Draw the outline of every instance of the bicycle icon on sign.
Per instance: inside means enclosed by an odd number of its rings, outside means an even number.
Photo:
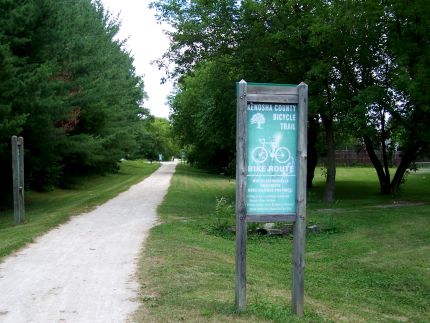
[[[258,163],[262,163],[266,161],[269,156],[271,160],[275,160],[279,163],[283,164],[288,162],[291,158],[291,154],[287,147],[279,147],[279,144],[275,141],[270,141],[266,142],[265,138],[261,138],[259,141],[261,145],[253,149],[251,155],[254,162]]]

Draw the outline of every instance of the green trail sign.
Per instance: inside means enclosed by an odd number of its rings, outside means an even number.
[[[248,83],[243,80],[237,84],[237,133],[236,198],[236,287],[235,294],[236,308],[240,311],[244,310],[246,305],[246,256],[247,222],[293,222],[293,249],[292,305],[293,313],[302,316],[304,312],[304,260],[306,201],[307,116],[307,85],[303,83],[297,86],[293,85]]]
[[[247,103],[247,181],[246,202],[247,214],[273,214],[295,214],[296,210],[296,157],[297,135],[297,104],[290,104],[254,103]]]

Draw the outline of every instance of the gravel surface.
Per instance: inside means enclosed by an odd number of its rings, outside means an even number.
[[[137,268],[137,259],[141,251],[149,230],[157,222],[156,209],[161,202],[167,190],[176,165],[172,163],[165,163],[149,177],[91,212],[74,217],[67,223],[41,237],[24,249],[7,258],[0,265],[0,322],[124,322],[139,307],[136,300],[138,285],[135,275]]]

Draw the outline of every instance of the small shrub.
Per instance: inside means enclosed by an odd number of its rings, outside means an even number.
[[[233,224],[235,216],[235,210],[233,204],[228,201],[227,198],[223,197],[218,197],[220,198],[216,198],[215,215],[216,225],[220,227],[228,227],[228,226]]]
[[[207,231],[211,234],[223,236],[228,235],[234,234],[235,216],[235,209],[233,204],[229,202],[227,198],[223,197],[218,197],[220,198],[216,198],[215,212],[213,217],[214,221],[207,226]]]

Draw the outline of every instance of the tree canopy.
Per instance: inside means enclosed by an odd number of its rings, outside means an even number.
[[[149,111],[142,106],[145,95],[142,78],[136,74],[131,54],[125,49],[124,42],[117,38],[120,22],[104,9],[100,1],[82,0],[71,1],[63,0],[0,0],[0,166],[5,177],[1,184],[2,193],[11,189],[10,139],[12,135],[24,136],[26,186],[38,189],[48,189],[53,186],[66,184],[72,176],[91,173],[102,173],[115,170],[120,160],[135,151],[137,135],[135,129],[149,117]]]
[[[233,83],[242,79],[252,82],[287,83],[308,82],[310,92],[309,147],[308,153],[312,160],[311,166],[315,168],[317,138],[323,138],[327,159],[327,178],[325,200],[333,202],[336,170],[335,159],[336,141],[345,136],[354,137],[364,145],[376,169],[383,194],[397,191],[406,170],[415,159],[429,154],[429,96],[424,86],[429,80],[429,31],[430,7],[425,2],[417,0],[401,3],[395,0],[332,1],[290,0],[285,1],[247,0],[240,1],[226,0],[213,2],[203,1],[159,0],[151,3],[159,12],[159,18],[172,25],[170,48],[159,62],[160,66],[176,66],[172,76],[178,79],[178,91],[171,101],[173,126],[185,145],[192,147],[193,159],[205,167],[215,169],[225,168],[234,161],[235,105]],[[389,172],[389,156],[395,148],[402,150],[401,162],[392,178]],[[375,150],[382,151],[380,157]],[[323,136],[317,133],[323,129]]]
[[[151,117],[140,123],[139,127],[135,129],[137,137],[136,138],[137,143],[135,153],[130,157],[135,158],[145,158],[150,161],[159,160],[160,155],[162,156],[162,160],[169,160],[178,155],[179,149],[177,145],[177,140],[174,135],[171,124],[167,119],[155,117]]]

